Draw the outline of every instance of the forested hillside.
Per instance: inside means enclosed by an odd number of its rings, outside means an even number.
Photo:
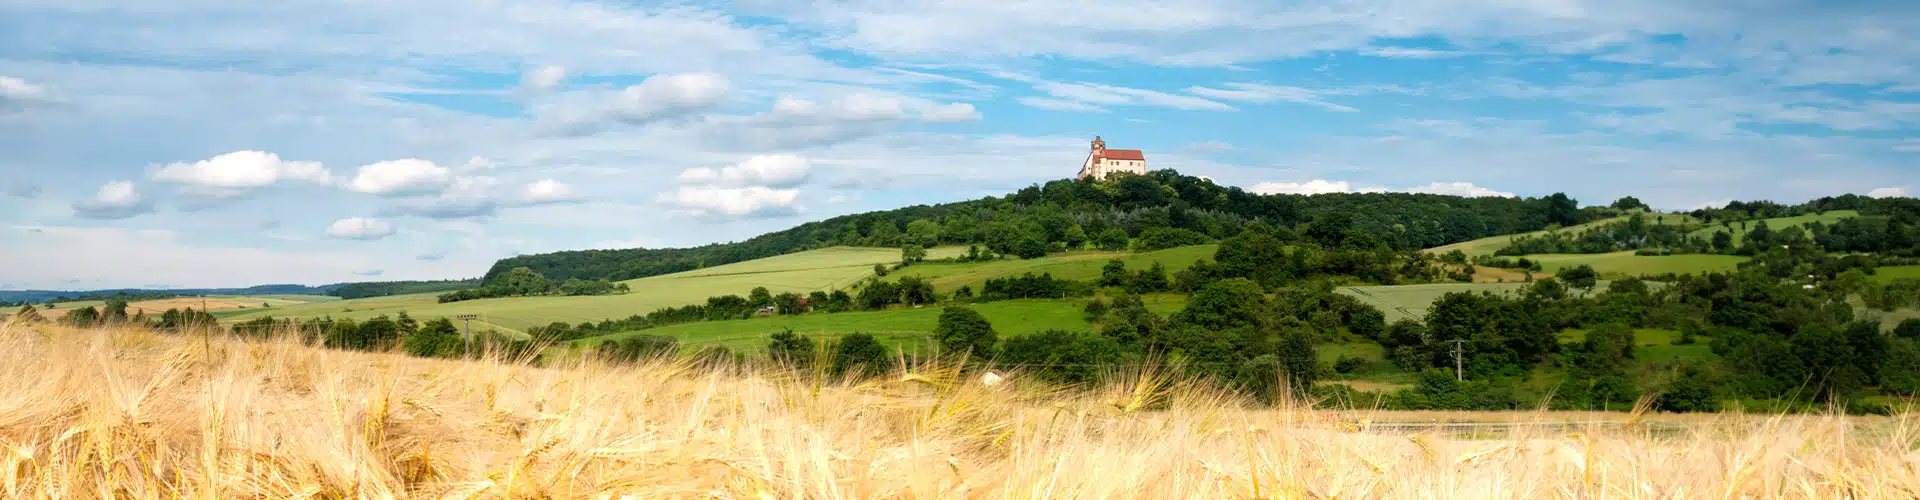
[[[1410,193],[1366,193],[1314,195],[1261,195],[1169,170],[1158,170],[1142,176],[1120,176],[1108,181],[1058,180],[1025,188],[1011,195],[932,206],[925,205],[837,217],[737,242],[678,249],[587,250],[522,256],[500,260],[486,273],[486,282],[514,268],[526,267],[550,279],[625,280],[773,256],[796,251],[838,245],[896,247],[909,243],[981,244],[998,253],[1028,257],[1086,242],[1098,245],[1133,238],[1188,245],[1193,239],[1218,240],[1234,236],[1247,224],[1258,221],[1285,231],[1305,230],[1306,223],[1336,214],[1351,221],[1326,227],[1351,227],[1359,236],[1398,250],[1416,249],[1591,220],[1599,214],[1580,210],[1575,200],[1559,194],[1544,198],[1480,198]]]

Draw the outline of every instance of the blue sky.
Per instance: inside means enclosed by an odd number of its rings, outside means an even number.
[[[0,288],[187,287],[471,277],[502,256],[569,249],[680,246],[735,240],[835,215],[997,194],[1073,174],[1096,133],[1113,147],[1145,150],[1150,164],[1264,192],[1407,190],[1493,196],[1568,193],[1592,205],[1630,194],[1668,210],[1759,198],[1791,203],[1836,194],[1910,195],[1920,188],[1920,6],[1907,2],[1504,1],[1272,2],[1247,0],[1002,2],[890,1],[673,3],[425,0],[416,2],[16,0],[0,3],[0,189]]]

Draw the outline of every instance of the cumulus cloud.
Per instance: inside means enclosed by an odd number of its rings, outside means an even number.
[[[584,135],[600,131],[606,125],[616,123],[635,125],[681,116],[716,106],[723,101],[729,90],[727,77],[710,73],[690,73],[652,76],[639,83],[614,92],[598,90],[569,93],[556,102],[545,105],[540,113],[566,135]]]
[[[567,71],[564,67],[556,65],[549,65],[527,72],[522,78],[522,86],[530,89],[541,90],[552,89],[563,83],[567,75]]]
[[[718,169],[702,167],[684,170],[679,176],[681,183],[698,184],[714,184],[726,186],[738,186],[759,185],[771,187],[791,187],[805,182],[810,176],[810,161],[802,156],[793,154],[756,155],[738,164]]]
[[[811,165],[807,158],[793,154],[757,155],[732,166],[717,169],[704,167],[687,169],[678,177],[682,185],[678,189],[662,194],[658,199],[681,212],[704,217],[729,218],[770,217],[796,213],[795,203],[800,192],[796,187],[810,179]]]
[[[0,76],[0,113],[5,113],[22,110],[29,107],[57,102],[51,91],[44,86],[31,83],[19,78],[4,76]]]
[[[1515,197],[1514,193],[1498,191],[1478,186],[1468,182],[1435,182],[1427,185],[1396,189],[1380,187],[1368,187],[1356,188],[1348,182],[1318,179],[1301,182],[1264,182],[1252,185],[1247,189],[1251,192],[1269,195],[1278,194],[1309,195],[1356,192],[1361,193],[1384,192],[1399,192],[1449,195],[1467,197]]]
[[[1515,197],[1515,193],[1499,191],[1482,187],[1466,182],[1437,182],[1424,186],[1414,187],[1398,190],[1403,192],[1448,195],[1467,197]]]
[[[1316,179],[1304,182],[1262,182],[1249,187],[1250,192],[1266,195],[1280,194],[1309,195],[1333,193],[1344,193],[1352,191],[1350,184],[1344,181],[1331,181]]]
[[[942,105],[923,99],[862,91],[840,94],[825,102],[788,95],[779,95],[769,111],[749,116],[716,117],[708,121],[707,132],[711,138],[728,147],[751,149],[795,149],[828,145],[881,134],[908,120],[936,123],[977,120],[980,114],[970,104],[956,103]]]
[[[83,218],[110,220],[125,219],[153,212],[153,203],[137,192],[132,181],[120,180],[109,182],[101,186],[93,197],[73,203],[72,207],[76,215]]]
[[[337,220],[328,227],[327,232],[328,236],[339,239],[344,239],[368,241],[382,239],[394,234],[395,230],[391,225],[380,220],[356,217]]]
[[[1908,190],[1904,187],[1881,187],[1869,191],[1865,196],[1873,198],[1889,198],[1904,197],[1908,196]]]
[[[447,187],[453,180],[451,171],[429,161],[409,158],[375,163],[359,167],[357,174],[345,186],[353,191],[384,196],[403,196],[436,192]]]
[[[583,198],[570,186],[551,179],[544,179],[528,185],[522,190],[521,201],[531,204],[540,204],[578,201]]]
[[[473,171],[490,169],[499,166],[492,160],[482,156],[473,156],[460,168],[465,171]]]
[[[494,216],[504,205],[516,204],[516,200],[503,200],[498,189],[499,181],[491,176],[456,177],[436,194],[396,199],[381,212],[387,215],[408,215],[436,219],[456,219]]]
[[[763,186],[731,187],[696,186],[681,186],[677,190],[662,194],[660,199],[683,212],[697,216],[731,218],[771,217],[795,214],[794,204],[799,194],[799,189],[776,189]]]
[[[193,163],[174,163],[158,167],[149,174],[156,181],[187,185],[197,193],[220,197],[238,195],[248,190],[268,186],[283,180],[300,181],[317,184],[325,184],[331,181],[330,172],[317,162],[283,160],[275,154],[261,151],[245,150],[223,154]]]

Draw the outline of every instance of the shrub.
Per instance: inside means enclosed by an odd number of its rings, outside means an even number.
[[[838,375],[852,375],[857,376],[882,374],[892,369],[892,359],[887,350],[874,336],[864,333],[854,333],[842,337],[838,340],[833,361],[833,374]]]
[[[1143,252],[1185,246],[1206,244],[1211,240],[1205,235],[1197,232],[1181,228],[1169,228],[1157,227],[1147,229],[1141,233],[1140,240],[1137,244],[1135,250]]]
[[[1366,359],[1356,356],[1341,356],[1334,364],[1334,370],[1339,373],[1346,374],[1350,374],[1358,372],[1365,368],[1368,363]]]
[[[934,333],[943,353],[956,356],[967,353],[976,358],[986,358],[991,356],[993,347],[997,340],[997,334],[986,318],[976,311],[969,308],[957,306],[948,306],[943,310]]]

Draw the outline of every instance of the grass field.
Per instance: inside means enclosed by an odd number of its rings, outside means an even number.
[[[1916,414],[1855,418],[1832,415],[1676,415],[1591,412],[1391,412],[1288,404],[1274,407],[1151,371],[1138,371],[1116,383],[1077,390],[1021,379],[991,387],[975,382],[978,373],[925,364],[864,381],[843,381],[759,368],[709,368],[675,364],[611,367],[589,361],[539,368],[507,363],[409,358],[400,355],[319,350],[287,341],[197,341],[134,330],[0,328],[0,415],[0,497],[16,498],[1070,498],[1912,498],[1920,483],[1913,469]],[[1496,431],[1454,432],[1432,422],[1463,423]]]
[[[838,313],[819,313],[738,320],[689,323],[577,340],[576,345],[591,346],[605,340],[616,340],[636,335],[659,335],[676,337],[689,352],[704,346],[724,346],[739,353],[763,353],[770,334],[790,329],[798,333],[831,337],[860,332],[874,334],[884,343],[910,350],[922,348],[937,324],[942,305],[924,307]],[[1027,299],[967,305],[986,317],[1002,339],[1054,329],[1089,331],[1092,327],[1082,314],[1087,299]],[[1167,315],[1185,306],[1186,296],[1170,294],[1154,294],[1143,297],[1148,309],[1158,314]]]
[[[1426,249],[1425,253],[1442,254],[1455,250],[1460,250],[1469,257],[1481,255],[1491,255],[1498,250],[1509,245],[1513,239],[1522,236],[1539,236],[1554,232],[1577,232],[1601,225],[1627,220],[1627,216],[1599,220],[1565,228],[1537,231],[1512,235],[1500,235]],[[1650,222],[1656,220],[1668,225],[1683,224],[1694,220],[1690,215],[1675,213],[1649,213]]]
[[[208,310],[216,313],[266,309],[340,300],[336,297],[311,295],[261,295],[257,296],[228,296],[184,297],[128,302],[128,315],[158,315],[169,309],[183,309]],[[56,308],[40,311],[45,318],[63,318],[69,311],[86,307],[104,307],[105,301],[76,301],[56,303]]]
[[[1522,282],[1502,283],[1450,283],[1382,286],[1351,286],[1338,288],[1335,292],[1352,296],[1381,310],[1389,323],[1403,319],[1423,320],[1432,303],[1447,293],[1469,292],[1517,293],[1531,284]],[[1602,292],[1611,282],[1601,279],[1593,290]],[[1649,283],[1649,286],[1659,287],[1664,283]]]
[[[976,290],[988,279],[1031,273],[1049,273],[1055,278],[1075,280],[1089,280],[1098,278],[1104,265],[1113,258],[1119,258],[1132,270],[1144,269],[1157,262],[1165,266],[1170,273],[1188,268],[1197,260],[1211,260],[1218,246],[1209,244],[1174,248],[1141,253],[1092,251],[1082,251],[1050,255],[1039,259],[1006,259],[984,262],[955,263],[951,262],[930,262],[908,267],[889,275],[889,279],[898,276],[916,276],[930,279],[937,292],[949,292],[962,286],[973,286]]]
[[[644,314],[662,308],[703,302],[710,296],[730,294],[745,295],[755,286],[764,286],[774,293],[789,292],[801,293],[844,287],[871,275],[875,263],[898,263],[899,249],[835,247],[640,279],[625,281],[634,291],[628,294],[574,297],[523,297],[484,299],[441,304],[436,301],[437,294],[419,294],[324,302],[227,314],[222,319],[240,321],[262,316],[302,318],[324,316],[362,320],[381,315],[393,316],[404,311],[417,318],[451,317],[461,314],[477,314],[476,328],[489,324],[508,331],[520,331],[530,327],[560,321],[575,323]]]
[[[1759,222],[1765,222],[1772,231],[1778,231],[1791,227],[1800,227],[1812,222],[1819,222],[1827,224],[1846,218],[1855,217],[1859,215],[1857,211],[1847,210],[1839,210],[1816,214],[1792,217],[1763,219],[1758,221],[1749,221],[1732,223],[1731,230],[1728,226],[1717,223],[1705,228],[1689,233],[1689,237],[1708,239],[1712,238],[1715,233],[1726,232],[1732,232],[1734,246],[1743,244],[1746,233],[1751,231]]]
[[[1870,279],[1876,283],[1883,284],[1891,283],[1897,280],[1908,279],[1920,279],[1920,265],[1911,265],[1907,266],[1892,266],[1877,268],[1875,274]]]
[[[1523,289],[1529,284],[1523,283],[1447,283],[1443,284],[1429,284],[1382,286],[1355,286],[1339,288],[1336,292],[1352,296],[1381,310],[1389,323],[1403,319],[1422,320],[1432,303],[1447,293],[1488,291],[1498,293],[1505,293]]]
[[[1713,254],[1688,254],[1665,256],[1638,256],[1632,250],[1600,254],[1543,254],[1527,255],[1526,258],[1540,262],[1544,271],[1555,273],[1563,269],[1584,264],[1590,265],[1603,276],[1627,275],[1633,276],[1654,275],[1670,273],[1687,274],[1735,270],[1741,262],[1749,261],[1748,257]]]

